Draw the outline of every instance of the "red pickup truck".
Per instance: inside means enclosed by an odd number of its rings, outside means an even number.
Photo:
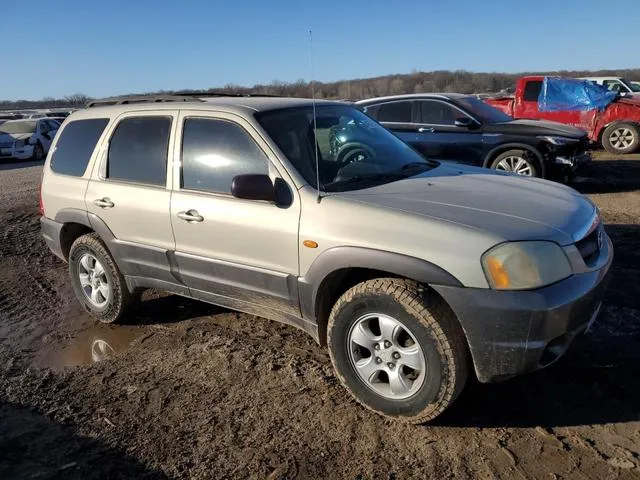
[[[640,146],[640,100],[619,96],[603,109],[546,111],[541,111],[539,107],[539,96],[543,87],[544,76],[526,76],[518,80],[514,96],[490,98],[482,99],[488,104],[500,110],[517,119],[537,119],[554,121],[574,126],[586,130],[591,141],[600,145],[610,152],[620,154],[635,152]]]

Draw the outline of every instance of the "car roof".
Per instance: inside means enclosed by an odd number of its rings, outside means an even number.
[[[592,80],[617,80],[624,77],[610,76],[602,76],[600,77],[582,77],[579,79]]]
[[[215,111],[239,114],[244,116],[265,111],[297,107],[313,106],[313,100],[305,98],[271,97],[215,97],[213,98],[196,99],[184,101],[163,101],[159,102],[149,101],[138,103],[125,103],[113,105],[95,106],[76,111],[70,115],[75,119],[84,118],[93,118],[97,116],[107,114],[111,116],[127,112],[144,111],[152,110],[156,111],[167,110],[190,110]],[[315,105],[345,105],[344,102],[317,99]]]
[[[453,100],[473,96],[469,94],[453,93],[417,93],[413,94],[407,94],[387,96],[380,97],[357,101],[355,105],[365,105],[383,102],[401,100],[424,99],[446,99]]]

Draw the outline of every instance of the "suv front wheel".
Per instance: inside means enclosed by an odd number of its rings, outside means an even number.
[[[468,374],[468,360],[465,337],[454,314],[440,298],[435,296],[422,297],[415,282],[399,279],[386,278],[367,281],[357,285],[346,292],[333,307],[328,324],[328,341],[331,360],[341,381],[359,402],[377,413],[400,418],[412,423],[422,423],[435,418],[454,402],[465,384]]]
[[[103,323],[112,323],[120,319],[131,302],[132,297],[114,260],[104,244],[97,234],[91,233],[82,236],[75,240],[70,250],[69,259],[69,269],[75,295],[87,312]]]

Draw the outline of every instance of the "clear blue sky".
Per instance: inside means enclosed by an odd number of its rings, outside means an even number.
[[[327,81],[423,70],[452,69],[510,72],[533,70],[622,68],[640,67],[640,0],[618,0],[612,3],[600,0],[458,0],[440,1],[326,0],[200,1],[178,0],[0,0],[0,40],[3,44],[0,78],[0,99],[36,99],[82,92],[93,97],[168,89],[217,87],[230,83],[249,85],[277,80],[290,81],[310,78],[308,30],[313,29],[316,80]]]

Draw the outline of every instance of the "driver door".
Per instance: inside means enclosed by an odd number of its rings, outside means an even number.
[[[268,313],[274,311],[300,316],[299,302],[294,280],[299,274],[298,251],[298,226],[300,214],[300,201],[291,181],[284,171],[276,167],[277,159],[249,123],[236,116],[198,111],[184,111],[180,113],[178,138],[173,151],[174,166],[173,185],[171,200],[171,219],[176,245],[175,259],[182,279],[196,298],[248,312],[260,308],[264,316],[271,317]],[[291,194],[291,203],[285,206],[263,201],[240,199],[230,194],[233,177],[243,174],[268,174],[274,182],[278,177],[287,184]]]
[[[55,132],[50,125],[49,121],[45,120],[39,120],[37,123],[37,137],[42,145],[45,154],[49,151]]]

